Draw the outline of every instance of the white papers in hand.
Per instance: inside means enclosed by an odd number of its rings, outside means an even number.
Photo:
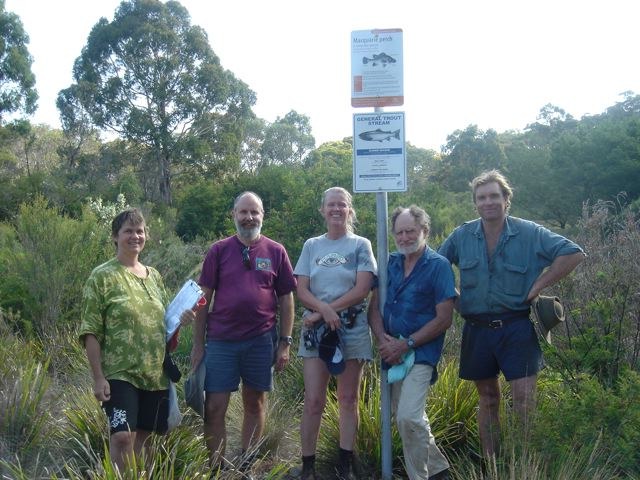
[[[165,322],[167,334],[167,341],[171,338],[180,325],[180,316],[185,310],[193,308],[204,294],[202,290],[196,282],[192,280],[187,280],[175,297],[166,309],[165,316]]]

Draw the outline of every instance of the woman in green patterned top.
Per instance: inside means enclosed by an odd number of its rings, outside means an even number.
[[[94,394],[108,417],[110,428],[110,459],[122,470],[132,453],[140,454],[146,441],[152,432],[162,434],[167,432],[169,380],[163,371],[166,342],[164,315],[168,300],[161,276],[157,270],[141,263],[138,258],[146,242],[146,227],[143,215],[136,209],[128,209],[116,216],[112,223],[112,238],[116,247],[116,257],[95,268],[86,282],[83,293],[82,321],[79,336],[85,347],[94,382]],[[190,309],[181,315],[181,324],[193,321],[194,314]]]

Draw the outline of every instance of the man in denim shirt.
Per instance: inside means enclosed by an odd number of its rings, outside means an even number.
[[[446,331],[451,325],[456,292],[452,267],[446,259],[427,246],[430,218],[423,209],[413,205],[408,208],[399,207],[393,212],[391,220],[393,234],[398,251],[390,255],[388,266],[388,289],[383,319],[379,309],[378,290],[374,290],[369,308],[369,323],[376,338],[380,355],[384,362],[383,368],[402,363],[405,356],[412,351],[415,355],[414,364],[405,374],[404,378],[392,384],[391,397],[392,409],[402,441],[405,467],[409,480],[431,480],[448,478],[449,464],[435,443],[425,410],[425,404],[430,385],[436,382],[437,374],[436,367],[441,355]]]
[[[585,258],[582,249],[571,241],[537,224],[508,215],[512,194],[508,181],[500,172],[493,170],[481,174],[471,182],[474,203],[481,218],[463,224],[454,230],[438,251],[460,269],[460,296],[457,308],[465,320],[461,349],[460,377],[475,382],[479,395],[478,423],[483,455],[488,458],[496,454],[499,444],[499,417],[500,393],[498,375],[501,370],[511,387],[514,410],[523,426],[531,421],[529,415],[534,411],[537,374],[543,365],[542,354],[533,325],[529,319],[530,302],[545,288],[551,286],[570,273]]]

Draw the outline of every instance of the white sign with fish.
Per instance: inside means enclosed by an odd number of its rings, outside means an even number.
[[[402,29],[390,29],[351,31],[351,70],[352,74],[351,89],[352,93],[351,103],[353,107],[375,107],[398,106],[403,105],[404,101],[403,86],[403,52]]]
[[[407,178],[404,112],[375,112],[377,113],[354,114],[353,119],[353,184],[354,192],[398,192],[407,190]]]

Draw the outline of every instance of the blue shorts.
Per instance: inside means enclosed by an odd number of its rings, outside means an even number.
[[[462,338],[459,376],[463,379],[470,380],[482,380],[497,377],[501,370],[507,381],[523,378],[536,374],[543,368],[544,364],[541,351],[533,324],[527,317],[520,319],[505,324],[500,328],[492,328],[481,326],[474,326],[465,320]]]
[[[107,416],[111,435],[117,432],[143,430],[163,434],[167,432],[168,406],[168,390],[152,391],[139,389],[126,381],[118,380],[109,380],[111,396],[109,401],[103,402],[102,407]]]
[[[241,378],[243,384],[257,391],[272,391],[272,365],[274,353],[274,345],[271,331],[247,340],[235,341],[208,340],[206,344],[205,363],[206,361],[205,391],[212,393],[232,392],[238,390]]]

